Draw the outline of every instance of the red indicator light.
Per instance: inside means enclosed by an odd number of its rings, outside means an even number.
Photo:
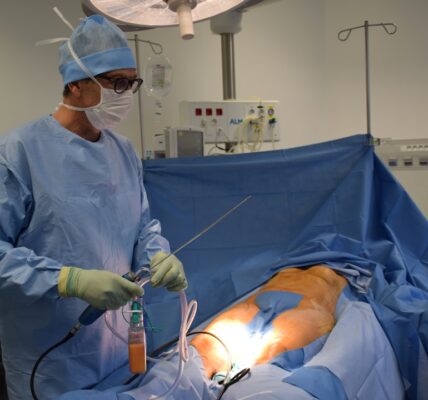
[[[223,110],[221,108],[217,108],[216,111],[216,115],[218,116],[222,116],[223,114]]]
[[[202,114],[202,109],[200,108],[196,108],[195,111],[195,115],[197,116],[201,116]]]
[[[206,115],[208,116],[212,116],[212,109],[211,108],[207,108],[206,111]]]

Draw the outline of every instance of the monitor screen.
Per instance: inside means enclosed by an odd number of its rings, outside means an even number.
[[[204,147],[203,132],[199,131],[189,130],[177,130],[177,157],[196,156],[204,156]]]

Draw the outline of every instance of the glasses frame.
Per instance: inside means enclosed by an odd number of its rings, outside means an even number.
[[[116,93],[118,94],[122,94],[127,90],[132,90],[132,93],[136,93],[140,88],[143,83],[143,79],[139,78],[135,78],[119,77],[114,77],[116,78],[109,77],[102,75],[97,75],[96,78],[100,78],[108,81],[113,84],[113,88]],[[125,89],[121,90],[118,89],[118,82],[121,81],[127,81],[127,85]],[[135,82],[137,82],[137,84],[135,88],[133,88]]]

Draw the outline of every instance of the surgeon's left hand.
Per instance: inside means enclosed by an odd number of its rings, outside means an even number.
[[[151,272],[151,283],[153,287],[159,287],[163,286],[172,291],[179,291],[187,288],[187,281],[182,264],[177,257],[168,254],[162,251],[160,251],[154,255],[150,262]]]

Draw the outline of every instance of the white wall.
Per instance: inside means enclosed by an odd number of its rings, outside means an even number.
[[[346,42],[342,42],[337,39],[337,32],[342,29],[363,24],[366,19],[370,23],[391,22],[399,26],[396,35],[388,35],[381,27],[371,28],[370,33],[370,56],[372,115],[372,134],[377,137],[390,137],[395,139],[428,137],[427,120],[428,90],[428,53],[425,40],[428,36],[428,0],[326,0],[325,34],[326,52],[326,79],[328,86],[325,96],[327,121],[324,132],[333,136],[337,136],[366,131],[365,90],[364,45],[364,30],[354,31]]]
[[[64,13],[75,24],[83,15],[78,6],[78,1],[65,1],[43,0],[32,1],[24,0],[16,0],[12,1],[0,0],[0,86],[1,90],[0,101],[0,133],[4,133],[13,128],[33,119],[52,112],[55,108],[56,104],[61,100],[62,84],[57,68],[58,64],[57,51],[58,45],[36,47],[35,43],[40,40],[56,37],[69,36],[71,32],[52,10],[55,5],[59,6]]]
[[[346,43],[338,41],[337,32],[343,28],[362,24],[366,18],[371,22],[395,22],[398,26],[398,34],[387,36],[380,27],[371,32],[372,110],[372,131],[375,136],[398,138],[426,137],[426,106],[428,102],[428,54],[424,40],[428,35],[428,0],[282,0],[272,4],[251,8],[243,17],[243,29],[235,38],[237,81],[237,98],[242,99],[260,98],[280,100],[281,105],[280,116],[282,139],[279,147],[297,146],[340,137],[365,131],[364,65],[363,60],[363,32],[354,32]],[[2,0],[0,8],[0,80],[2,91],[0,98],[0,133],[52,111],[60,98],[62,85],[57,69],[57,45],[35,47],[34,42],[43,39],[69,35],[69,30],[51,10],[56,4],[75,26],[83,15],[79,0],[16,0],[9,2]],[[143,115],[146,147],[152,147],[153,135],[161,126],[178,124],[178,104],[180,100],[218,100],[222,98],[220,38],[211,33],[208,21],[196,24],[196,37],[190,41],[181,41],[176,28],[157,29],[139,32],[139,38],[161,42],[174,67],[174,83],[170,95],[164,99],[164,110],[161,121],[155,122],[153,99],[144,95]],[[119,130],[132,139],[138,151],[140,147],[137,109]],[[151,53],[150,48],[145,45],[140,47],[143,67]]]

